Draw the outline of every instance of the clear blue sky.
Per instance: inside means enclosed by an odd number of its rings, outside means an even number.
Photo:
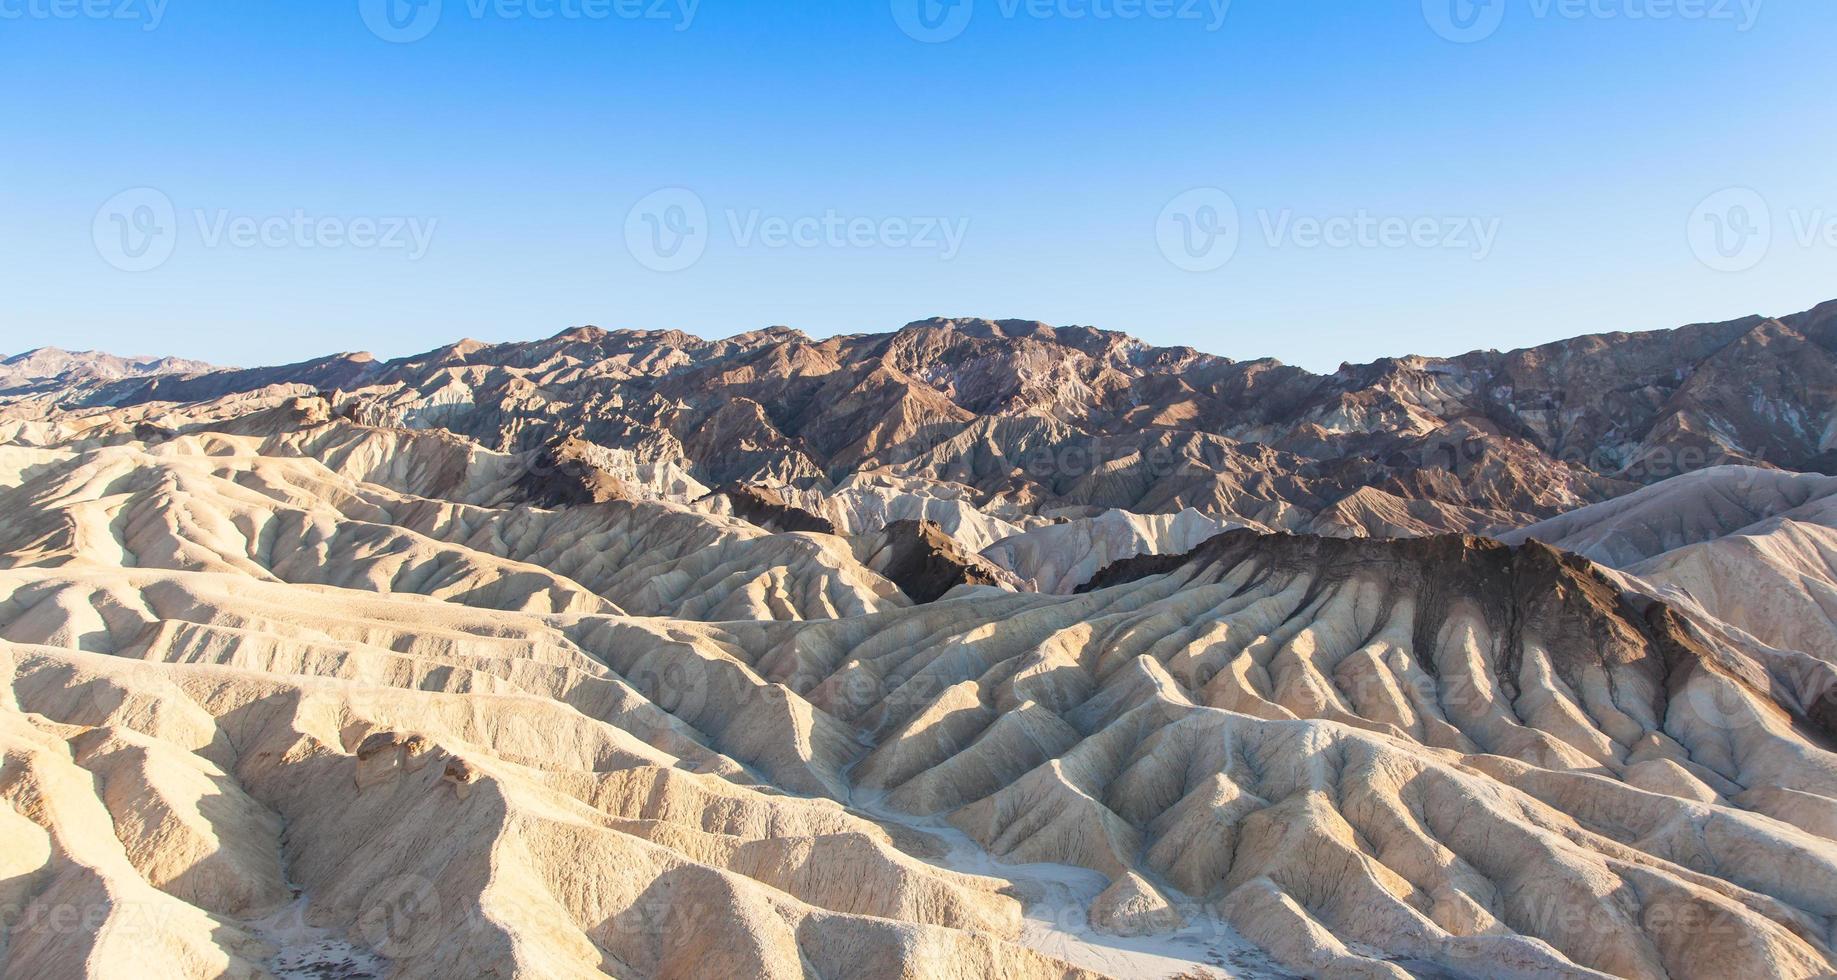
[[[80,0],[0,0],[0,354],[47,344],[258,365],[357,348],[395,357],[468,336],[491,341],[545,336],[573,325],[683,329],[711,337],[782,323],[819,335],[886,330],[931,315],[979,315],[1095,325],[1238,357],[1271,356],[1320,370],[1384,355],[1517,347],[1582,333],[1800,310],[1837,295],[1837,241],[1813,234],[1837,221],[1837,4],[1800,0],[1382,0],[1235,0],[1218,29],[1208,0],[964,0],[921,22],[887,0],[702,0],[687,19],[680,0],[445,0],[435,21],[357,1],[107,0],[84,17]],[[1355,229],[1362,214],[1367,234],[1325,246],[1313,227]],[[1471,14],[1483,39],[1455,44],[1452,14]],[[689,252],[651,249],[675,228],[698,236]],[[1236,212],[1237,249],[1217,251],[1227,221],[1218,191]]]

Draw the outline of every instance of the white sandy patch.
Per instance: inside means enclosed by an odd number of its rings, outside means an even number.
[[[1087,917],[1091,904],[1110,883],[1103,874],[1083,868],[1058,864],[1009,864],[996,859],[961,831],[939,818],[919,818],[893,811],[882,806],[883,795],[857,791],[850,803],[857,809],[883,821],[903,825],[933,836],[949,848],[945,856],[924,861],[952,871],[1011,881],[1025,903],[1022,932],[1016,942],[1076,966],[1123,980],[1163,980],[1203,968],[1209,976],[1225,978],[1279,978],[1291,976],[1273,965],[1261,951],[1214,917],[1190,913],[1187,918],[1198,923],[1178,932],[1155,936],[1127,938],[1106,935],[1092,930]]]
[[[385,959],[340,937],[333,931],[311,926],[306,922],[307,898],[301,896],[292,904],[266,919],[251,923],[251,930],[280,951],[265,964],[281,980],[382,980],[388,973],[388,964]]]

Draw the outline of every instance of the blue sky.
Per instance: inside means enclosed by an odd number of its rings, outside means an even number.
[[[380,0],[0,0],[0,353],[50,344],[258,365],[359,348],[394,357],[454,341],[543,337],[573,325],[682,329],[712,337],[783,323],[817,335],[888,330],[928,315],[1018,317],[1105,327],[1241,358],[1269,356],[1321,370],[1386,355],[1519,347],[1582,333],[1800,310],[1837,295],[1836,4],[1792,0],[1233,0],[1219,21],[1220,0],[804,0],[444,0],[435,7]]]

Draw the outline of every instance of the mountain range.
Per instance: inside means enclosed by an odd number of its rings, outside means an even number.
[[[338,414],[364,425],[445,430],[501,452],[536,452],[572,439],[594,448],[634,498],[681,499],[731,484],[772,484],[809,501],[831,501],[848,530],[889,497],[940,499],[1016,527],[1031,520],[1093,517],[1109,509],[1168,514],[1191,508],[1260,527],[1342,535],[1499,531],[1623,494],[1638,486],[1709,465],[1736,464],[1821,472],[1834,469],[1832,415],[1837,383],[1837,302],[1799,315],[1581,338],[1508,353],[1395,358],[1318,375],[1267,360],[1240,362],[1184,348],[1155,348],[1122,334],[1017,321],[928,320],[892,332],[816,340],[782,327],[709,342],[678,332],[567,331],[544,341],[490,345],[469,341],[395,361],[345,354],[278,368],[205,372],[171,361],[121,377],[118,362],[105,358],[45,363],[57,405],[125,407],[283,392],[323,394]],[[10,370],[31,371],[34,363],[14,358]]]

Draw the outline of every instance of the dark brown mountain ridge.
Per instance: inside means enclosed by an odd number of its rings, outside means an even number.
[[[931,319],[890,332],[817,339],[779,327],[709,342],[679,331],[568,330],[542,341],[490,344],[468,341],[394,361],[346,354],[280,367],[82,381],[34,396],[70,407],[204,402],[283,388],[322,391],[348,417],[368,425],[447,430],[499,451],[536,452],[565,440],[602,448],[637,466],[676,466],[705,489],[739,483],[828,497],[870,474],[900,494],[943,485],[999,519],[1088,516],[1113,508],[1163,514],[1189,507],[1268,527],[1360,536],[1490,531],[1528,523],[1686,471],[1727,463],[1824,472],[1837,468],[1832,421],[1837,398],[1837,301],[1793,316],[1587,336],[1516,351],[1386,359],[1321,375],[1270,360],[1238,361],[1183,347],[1154,347],[1121,333],[1016,320]]]

